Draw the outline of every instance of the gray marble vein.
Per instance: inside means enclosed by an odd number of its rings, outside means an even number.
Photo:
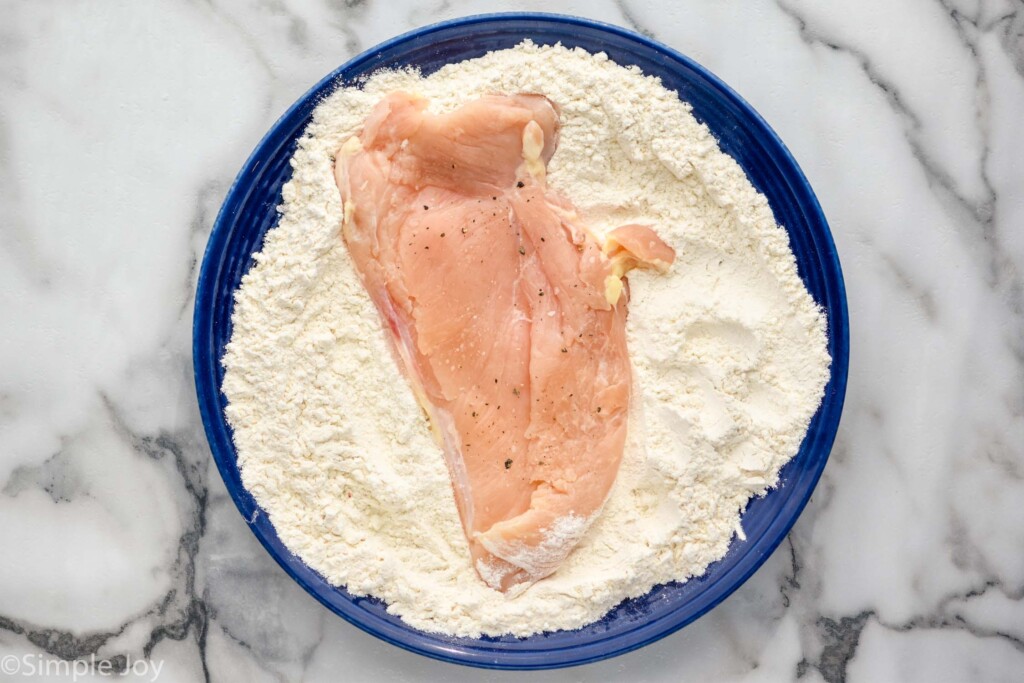
[[[852,352],[847,408],[829,466],[805,511],[784,543],[739,591],[696,623],[657,643],[609,662],[531,676],[542,681],[1017,681],[1024,670],[1024,234],[1024,4],[1018,0],[837,1],[781,0],[626,0],[381,2],[377,0],[199,0],[146,3],[28,3],[0,2],[0,269],[0,496],[0,656],[35,662],[105,662],[127,680],[153,680],[131,668],[141,660],[161,663],[165,681],[481,680],[481,673],[408,654],[364,634],[319,606],[273,562],[246,528],[211,461],[195,403],[190,354],[191,317],[198,266],[217,210],[238,168],[272,121],[317,80],[356,53],[416,25],[485,11],[550,10],[621,24],[687,53],[725,79],[761,112],[792,149],[819,195],[841,252],[850,300]],[[495,671],[486,680],[522,678]]]
[[[616,7],[622,16],[624,25],[645,36],[651,38],[656,38],[654,31],[647,27],[639,23],[633,11],[628,3],[624,0],[616,0]]]

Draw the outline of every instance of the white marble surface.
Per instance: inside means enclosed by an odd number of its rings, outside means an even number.
[[[619,679],[633,681],[1007,681],[1024,679],[1024,105],[1024,5],[1019,0],[697,1],[431,2],[357,0],[32,3],[0,2],[0,517],[0,653],[39,663],[60,658],[112,658],[121,665],[144,656],[163,663],[160,680],[480,680],[481,673],[408,654],[361,633],[316,604],[265,554],[242,522],[212,464],[199,421],[191,378],[190,323],[196,268],[217,208],[241,162],[275,118],[315,81],[354,54],[398,32],[443,18],[499,9],[554,9],[634,27],[698,59],[742,93],[782,135],[811,179],[831,222],[845,268],[851,309],[852,353],[848,399],[837,445],[820,486],[787,542],[742,589],[706,617],[655,645],[608,662],[535,676],[540,680]]]

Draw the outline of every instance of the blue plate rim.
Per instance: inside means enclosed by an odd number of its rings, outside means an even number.
[[[193,318],[193,370],[200,413],[213,458],[235,505],[258,541],[293,580],[325,607],[360,629],[397,647],[444,662],[490,669],[536,670],[577,666],[618,656],[645,646],[674,633],[707,613],[745,583],[778,547],[805,508],[825,468],[835,440],[845,400],[849,359],[849,316],[845,284],[839,257],[826,217],[813,190],[789,149],[762,116],[724,81],[691,58],[655,40],[628,29],[600,21],[556,13],[528,12],[504,12],[472,15],[435,23],[400,34],[353,57],[316,83],[291,105],[260,139],[227,192],[208,239],[198,277]],[[221,361],[216,349],[204,348],[211,339],[216,279],[209,256],[226,235],[229,208],[250,194],[245,179],[260,166],[261,151],[273,140],[274,132],[303,108],[318,92],[346,73],[398,44],[452,28],[511,20],[547,22],[588,27],[625,37],[673,59],[697,73],[748,116],[780,154],[775,159],[792,189],[804,199],[799,204],[809,223],[820,228],[814,238],[822,240],[823,265],[832,270],[833,280],[824,286],[833,290],[830,314],[835,351],[832,361],[830,411],[821,427],[825,437],[818,447],[824,453],[803,497],[788,516],[774,519],[745,557],[752,557],[709,589],[717,591],[713,598],[688,617],[672,621],[675,611],[604,641],[544,651],[545,655],[558,654],[558,658],[545,657],[545,661],[517,661],[515,650],[500,654],[467,651],[463,648],[410,643],[360,621],[354,607],[350,612],[331,603],[298,572],[302,561],[286,550],[271,527],[274,543],[255,527],[256,520],[241,493],[229,483],[233,479],[229,462],[237,457],[230,439],[224,445],[224,423],[215,366]],[[618,648],[598,649],[602,645],[640,631],[647,633]],[[598,651],[571,655],[581,649]]]

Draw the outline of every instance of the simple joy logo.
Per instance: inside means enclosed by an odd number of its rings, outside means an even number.
[[[0,673],[9,678],[20,677],[27,678],[45,676],[49,678],[67,678],[74,682],[92,676],[106,676],[136,681],[146,681],[153,683],[158,680],[164,664],[163,660],[135,659],[128,655],[123,664],[106,659],[98,659],[92,654],[89,659],[68,660],[56,659],[37,654],[7,655],[0,658]]]

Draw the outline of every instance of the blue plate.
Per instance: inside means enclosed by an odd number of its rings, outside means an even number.
[[[643,646],[676,631],[711,609],[749,578],[782,541],[807,502],[826,463],[836,433],[843,404],[848,368],[848,316],[840,265],[828,225],[813,192],[794,159],[765,121],[722,81],[689,58],[665,46],[622,28],[567,16],[517,13],[475,16],[429,26],[392,39],[360,55],[327,76],[295,103],[260,141],[230,189],[212,231],[200,272],[194,316],[194,369],[199,405],[211,449],[228,490],[256,537],[292,578],[325,606],[363,630],[400,647],[441,660],[489,668],[536,669],[570,666],[615,656]],[[276,224],[282,186],[290,177],[289,159],[318,102],[340,85],[349,85],[378,69],[416,65],[428,74],[445,65],[516,45],[527,37],[540,45],[557,43],[606,54],[620,65],[637,65],[645,74],[655,75],[692,105],[694,115],[708,126],[724,151],[736,159],[754,185],[766,196],[777,220],[786,228],[805,285],[827,314],[832,371],[822,404],[796,457],[782,470],[779,488],[751,502],[741,518],[747,540],[734,540],[726,556],[711,566],[703,577],[683,583],[658,586],[645,596],[623,602],[600,621],[576,631],[547,633],[526,638],[456,638],[420,632],[388,613],[380,600],[356,597],[326,581],[283,546],[270,521],[241,483],[231,432],[224,417],[225,397],[219,392],[224,373],[219,361],[231,334],[232,296],[269,229]]]

